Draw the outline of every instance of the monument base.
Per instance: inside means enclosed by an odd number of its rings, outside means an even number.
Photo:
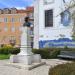
[[[9,66],[20,69],[31,70],[35,68],[46,64],[45,62],[42,62],[38,63],[33,63],[30,65],[26,65],[23,63],[24,64],[20,63],[9,63],[5,64],[5,66]]]
[[[6,66],[10,66],[22,69],[30,70],[37,67],[45,64],[46,63],[41,61],[41,57],[40,54],[34,54],[32,55],[11,55],[10,58],[10,63],[6,64]]]
[[[40,63],[41,62],[41,58],[40,54],[34,54],[32,55],[11,55],[10,58],[10,62],[13,63],[24,63],[26,65],[31,65],[33,63]]]

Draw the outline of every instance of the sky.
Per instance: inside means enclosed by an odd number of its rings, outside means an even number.
[[[0,8],[10,8],[15,7],[19,9],[23,9],[28,6],[32,6],[34,1],[35,0],[0,0]]]

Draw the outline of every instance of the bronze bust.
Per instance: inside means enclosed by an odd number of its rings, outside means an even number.
[[[31,25],[29,21],[29,17],[25,17],[25,24],[24,22],[23,27],[27,26],[25,27],[30,27],[30,25]]]

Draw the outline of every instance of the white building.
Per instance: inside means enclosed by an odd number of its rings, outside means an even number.
[[[70,9],[68,9],[70,4],[75,3],[71,0],[35,0],[34,7],[34,48],[35,48],[39,49],[37,48],[52,47],[62,47],[66,46],[73,47],[75,46],[75,42],[72,37],[73,31],[73,23],[71,17],[72,10]]]

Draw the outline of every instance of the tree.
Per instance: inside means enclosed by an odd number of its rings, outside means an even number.
[[[65,10],[69,9],[71,12],[70,11],[71,15],[71,18],[73,23],[72,28],[72,36],[74,40],[75,38],[75,0],[68,0],[70,1],[66,3],[66,0],[63,0],[63,2],[65,6]]]

